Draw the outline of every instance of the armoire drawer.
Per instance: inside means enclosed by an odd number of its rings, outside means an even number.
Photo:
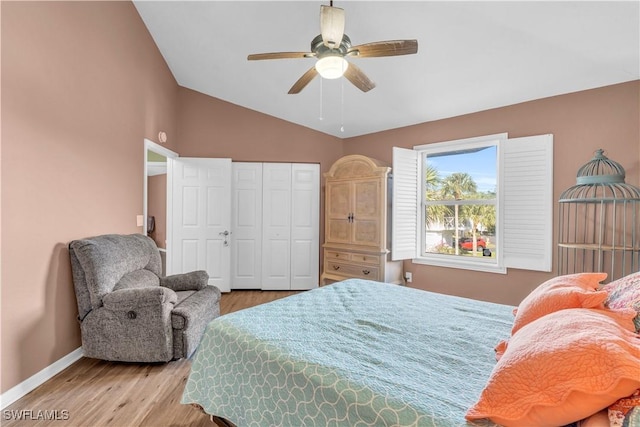
[[[329,250],[325,251],[325,259],[334,261],[337,260],[346,261],[351,260],[351,258],[352,254],[347,252],[334,251],[330,251]]]
[[[363,263],[368,264],[372,264],[376,266],[379,265],[380,261],[380,257],[378,256],[364,254],[356,253],[352,253],[350,258],[352,262]]]
[[[348,263],[334,262],[330,260],[325,260],[325,273],[341,275],[347,277],[363,278],[373,280],[380,280],[379,275],[379,268],[375,266]]]

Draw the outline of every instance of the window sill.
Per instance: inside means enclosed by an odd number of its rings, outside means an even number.
[[[462,269],[500,274],[506,274],[507,270],[506,267],[500,266],[496,263],[479,260],[467,259],[446,259],[443,257],[450,257],[450,255],[444,255],[442,256],[412,258],[412,263],[417,264],[436,266],[442,267]]]

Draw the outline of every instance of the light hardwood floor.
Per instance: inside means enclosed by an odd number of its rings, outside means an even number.
[[[90,427],[109,426],[125,427],[136,426],[175,426],[216,427],[209,417],[193,407],[180,404],[181,395],[189,373],[191,360],[183,360],[153,364],[119,363],[83,358],[71,366],[2,411],[0,423],[3,427],[16,426],[86,426]],[[298,292],[292,291],[234,291],[221,297],[221,313],[225,314],[285,297]],[[58,418],[54,420],[37,419],[42,418]],[[21,415],[24,420],[16,420]]]

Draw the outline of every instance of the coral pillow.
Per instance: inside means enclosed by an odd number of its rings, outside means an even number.
[[[626,276],[604,285],[601,289],[608,293],[608,297],[605,302],[605,307],[612,309],[616,309],[631,308],[635,310],[637,315],[634,320],[636,331],[640,333],[640,271]]]
[[[516,315],[512,329],[512,335],[525,325],[547,314],[570,308],[604,308],[604,302],[608,295],[606,291],[598,291],[600,282],[608,277],[606,273],[580,273],[555,277],[545,282],[532,291],[521,303],[514,313]]]
[[[563,310],[542,317],[525,326],[510,338],[504,353],[496,365],[478,401],[465,415],[468,420],[488,418],[496,423],[508,426],[554,426],[565,425],[587,417],[630,394],[640,386],[640,338],[633,332],[632,311],[614,311],[578,308]]]

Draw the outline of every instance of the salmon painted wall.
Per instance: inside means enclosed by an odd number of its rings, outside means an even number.
[[[416,145],[507,132],[511,138],[550,133],[554,135],[554,200],[558,200],[562,191],[576,183],[576,175],[578,168],[591,159],[596,149],[603,148],[609,158],[620,163],[626,169],[627,183],[640,186],[640,80],[626,83],[523,103],[515,105],[363,136],[345,140],[345,154],[363,154],[386,161],[392,161],[392,146],[411,148]],[[511,269],[504,275],[421,265],[405,261],[405,270],[413,272],[413,287],[445,293],[516,305],[535,287],[555,274]],[[557,201],[554,205],[554,246],[557,241]],[[556,253],[554,248],[554,272],[557,271]]]
[[[80,344],[76,302],[72,284],[67,246],[71,240],[98,234],[142,232],[136,225],[136,215],[142,214],[144,137],[154,140],[161,129],[175,136],[175,109],[178,86],[132,3],[128,2],[1,2],[2,50],[2,178],[2,217],[1,388],[4,392],[78,348]]]
[[[251,110],[181,87],[179,91],[178,118],[178,128],[179,152],[181,157],[227,157],[235,161],[240,161],[320,163],[322,172],[328,170],[332,163],[342,155],[342,140],[332,136]]]

